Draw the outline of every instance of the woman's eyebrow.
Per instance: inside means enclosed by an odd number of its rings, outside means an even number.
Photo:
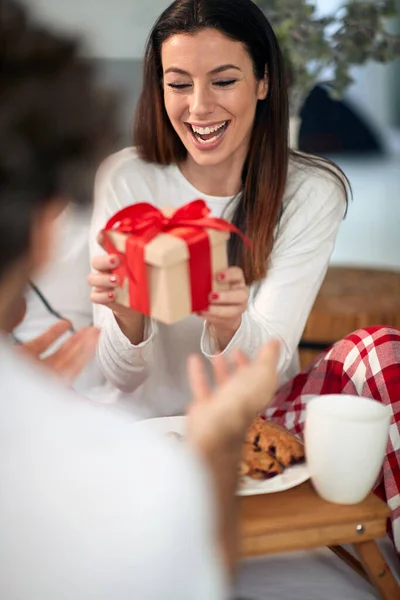
[[[232,64],[227,64],[216,67],[216,68],[211,70],[208,74],[215,74],[220,73],[227,70],[234,69],[239,71],[241,70],[239,67]],[[178,67],[172,66],[165,70],[165,74],[170,73],[174,73],[183,75],[188,76],[190,76],[190,73]]]

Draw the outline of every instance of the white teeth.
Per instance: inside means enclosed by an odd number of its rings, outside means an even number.
[[[209,134],[219,130],[220,129],[226,125],[226,121],[224,122],[219,124],[211,127],[204,127],[191,126],[194,132],[201,135]]]

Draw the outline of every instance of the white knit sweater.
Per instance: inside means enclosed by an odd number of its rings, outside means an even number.
[[[325,274],[345,207],[342,189],[331,175],[313,169],[291,165],[283,205],[283,212],[276,234],[275,242],[266,279],[251,288],[251,297],[240,327],[224,352],[228,353],[237,346],[251,356],[270,337],[281,339],[282,347],[279,368],[282,383],[293,376],[298,369],[297,347],[308,316]],[[128,396],[136,413],[146,416],[164,416],[182,413],[189,399],[186,375],[186,359],[190,353],[202,352],[208,359],[214,355],[213,342],[202,319],[194,315],[178,323],[168,326],[149,320],[144,342],[134,347],[120,330],[110,310],[102,305],[94,308],[94,320],[102,329],[98,352],[100,365],[109,382]],[[139,159],[134,149],[128,148],[112,156],[100,170],[96,182],[94,214],[91,229],[91,256],[101,253],[95,237],[110,216],[125,206],[137,202],[149,202],[160,207],[167,206],[178,207],[197,198],[204,198],[215,216],[220,216],[232,198],[208,196],[195,189],[184,177],[176,165],[165,167],[146,163]]]

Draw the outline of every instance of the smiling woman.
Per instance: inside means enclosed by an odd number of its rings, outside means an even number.
[[[149,36],[144,59],[143,87],[135,118],[133,139],[135,148],[126,149],[110,158],[99,170],[95,192],[95,212],[92,225],[92,265],[95,271],[88,277],[93,289],[91,297],[96,306],[94,321],[102,327],[98,355],[105,375],[119,389],[132,393],[132,403],[151,417],[183,413],[189,399],[184,367],[187,355],[200,349],[208,358],[240,348],[253,357],[265,340],[275,336],[281,340],[280,374],[284,382],[298,371],[297,346],[309,312],[324,276],[339,225],[346,210],[347,188],[345,179],[335,165],[312,157],[291,153],[288,146],[288,99],[283,59],[276,37],[266,16],[251,0],[175,0],[158,19]],[[117,257],[99,254],[97,235],[111,215],[125,206],[137,202],[149,202],[159,206],[178,207],[200,196],[206,201],[214,216],[225,216],[253,240],[251,251],[234,235],[229,243],[229,268],[216,276],[227,283],[226,291],[210,296],[207,311],[170,326],[161,325],[115,303],[115,287],[120,283],[111,272]]]

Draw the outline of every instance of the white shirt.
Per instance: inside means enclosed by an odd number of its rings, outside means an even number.
[[[309,313],[324,277],[340,223],[344,215],[345,205],[342,189],[332,176],[314,169],[291,165],[283,203],[283,213],[276,231],[275,242],[266,279],[251,288],[251,297],[240,327],[225,350],[226,355],[237,346],[252,357],[263,343],[273,337],[281,340],[282,346],[279,368],[282,384],[298,371],[297,347]],[[186,358],[191,353],[200,351],[210,359],[215,353],[212,340],[202,319],[193,315],[178,323],[167,326],[150,320],[145,341],[134,347],[121,332],[110,309],[99,305],[94,311],[94,320],[102,329],[98,351],[99,362],[104,374],[113,385],[127,393],[131,392],[133,406],[145,416],[162,416],[182,413],[189,399],[186,377]],[[149,202],[159,207],[167,206],[178,207],[197,198],[203,198],[209,206],[214,216],[221,216],[232,198],[209,196],[194,188],[175,165],[165,167],[143,162],[137,155],[134,149],[128,148],[111,157],[100,170],[96,184],[94,213],[91,229],[91,256],[101,253],[95,238],[111,216],[125,206],[138,202]]]
[[[220,600],[225,597],[224,577],[214,540],[213,514],[207,481],[201,465],[183,445],[170,444],[167,440],[149,438],[136,431],[133,418],[108,407],[93,404],[62,388],[48,376],[44,376],[17,357],[4,340],[0,338],[0,599],[7,600]]]
[[[56,219],[54,232],[51,262],[34,278],[34,282],[54,309],[70,320],[76,330],[91,324],[92,320],[92,311],[90,299],[90,289],[86,282],[86,277],[90,269],[88,237],[89,226],[92,214],[92,206],[87,209],[79,209],[70,204]],[[31,339],[39,335],[52,324],[56,322],[56,318],[52,316],[35,293],[28,288],[26,296],[27,306],[27,317],[19,326],[16,331],[23,341]]]
[[[79,210],[71,204],[59,215],[56,221],[52,252],[52,259],[42,272],[35,277],[33,282],[37,288],[53,309],[72,323],[75,331],[92,324],[93,317],[90,299],[90,289],[86,281],[86,277],[90,270],[89,246],[88,241],[90,221],[92,214],[92,206],[85,210]],[[27,308],[25,318],[14,331],[15,336],[22,342],[30,341],[43,333],[58,320],[48,309],[40,296],[28,285],[25,296]],[[92,360],[74,382],[74,386],[80,393],[85,393],[94,386],[104,385],[104,378],[96,360]],[[71,334],[67,333],[50,350],[55,351]]]

